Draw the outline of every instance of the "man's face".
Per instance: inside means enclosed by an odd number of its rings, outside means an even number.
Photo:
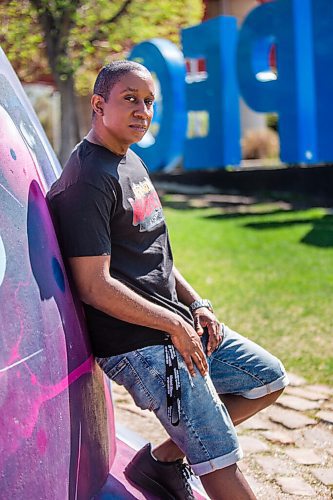
[[[149,72],[143,71],[127,72],[112,88],[107,102],[103,102],[103,112],[102,121],[104,130],[111,141],[122,147],[127,147],[141,140],[148,129],[153,116],[153,106],[155,90],[153,80]]]

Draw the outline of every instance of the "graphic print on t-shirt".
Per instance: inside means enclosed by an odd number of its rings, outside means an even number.
[[[131,187],[135,198],[128,198],[133,210],[133,225],[135,226],[139,225],[140,232],[149,231],[162,222],[164,219],[163,213],[160,201],[155,189],[149,178],[145,177],[144,180],[138,183],[132,183]]]

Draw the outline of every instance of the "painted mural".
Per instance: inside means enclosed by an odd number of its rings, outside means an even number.
[[[90,499],[97,493],[106,481],[115,453],[115,438],[112,405],[102,373],[94,362],[87,337],[80,305],[72,295],[59,250],[45,198],[48,187],[58,175],[60,167],[18,80],[0,48],[0,331],[0,497],[13,499]]]

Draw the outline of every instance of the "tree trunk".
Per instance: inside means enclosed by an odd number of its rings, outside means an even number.
[[[68,76],[66,80],[57,79],[57,86],[61,96],[61,145],[59,159],[62,166],[64,166],[70,155],[73,148],[80,140],[79,131],[79,126],[74,87],[74,81],[72,76]]]

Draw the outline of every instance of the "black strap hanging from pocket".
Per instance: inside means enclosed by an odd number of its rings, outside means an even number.
[[[166,379],[167,401],[167,415],[170,420],[172,425],[176,427],[179,423],[180,417],[181,389],[180,379],[177,356],[176,350],[170,341],[164,346],[165,357],[166,371]]]

